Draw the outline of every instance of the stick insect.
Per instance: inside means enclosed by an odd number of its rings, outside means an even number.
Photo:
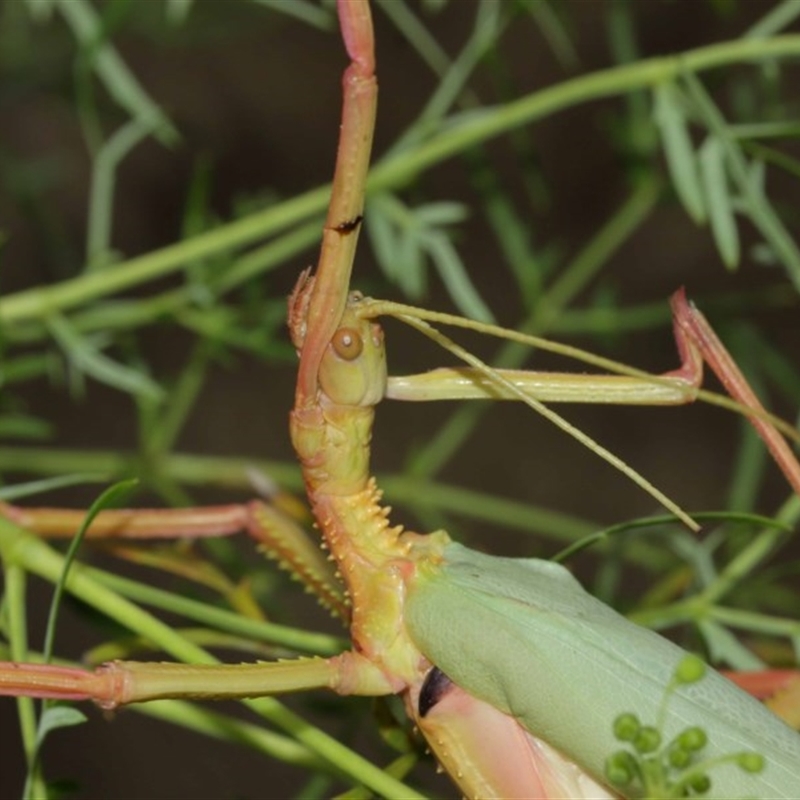
[[[347,293],[360,223],[374,112],[374,85],[370,14],[365,2],[346,0],[339,4],[345,40],[353,62],[345,77],[345,107],[336,177],[317,272],[301,277],[290,302],[290,327],[301,361],[291,428],[313,510],[347,586],[350,602],[339,611],[349,619],[354,648],[332,657],[234,667],[117,664],[92,673],[70,667],[8,664],[0,674],[4,691],[34,696],[93,699],[105,706],[169,696],[242,697],[324,687],[346,694],[403,695],[408,714],[422,730],[439,759],[468,796],[555,796],[614,792],[602,763],[610,754],[610,727],[632,698],[616,689],[611,704],[596,703],[581,735],[569,705],[585,714],[604,690],[591,684],[598,672],[637,692],[633,708],[645,715],[671,714],[662,721],[666,735],[676,735],[689,718],[710,728],[712,758],[725,758],[748,740],[768,764],[755,777],[726,762],[710,775],[717,796],[790,794],[800,753],[796,735],[717,676],[703,677],[699,690],[669,690],[671,675],[680,663],[679,650],[623,621],[585,594],[565,571],[546,562],[497,560],[456,545],[442,531],[422,536],[391,526],[369,473],[367,457],[373,406],[384,394],[405,399],[468,396],[518,396],[538,404],[523,375],[498,375],[472,358],[470,368],[384,383],[383,334],[374,320],[389,312],[427,330],[420,313]],[[334,605],[342,605],[317,559],[282,543],[289,524],[258,504],[193,512],[101,513],[89,536],[173,536],[224,533],[244,526],[286,560]],[[760,405],[748,392],[700,316],[678,295],[674,301],[677,331],[690,330],[688,339],[682,337],[682,369],[661,378],[633,375],[562,385],[562,394],[590,384],[596,393],[656,394],[693,394],[697,370],[696,343],[719,371],[737,401],[745,405],[796,489],[800,488],[796,464]],[[21,527],[56,536],[74,529],[81,514],[7,506],[4,544],[10,550],[29,547],[40,570],[57,563],[37,539],[23,536]],[[635,644],[631,650],[649,655],[649,662],[619,661],[614,670],[603,663],[615,635]],[[471,620],[486,614],[479,636],[467,644],[452,622],[467,608]],[[521,746],[511,768],[497,770],[498,755],[487,749],[487,728],[502,752]],[[553,644],[547,657],[511,647],[532,642],[525,629]],[[497,624],[511,607],[522,605],[526,613],[506,631]],[[77,570],[66,585],[80,595],[91,582]],[[514,666],[541,660],[545,665],[531,686],[530,675]],[[307,738],[303,744],[331,757],[332,743]],[[545,620],[529,622],[542,611],[556,612],[552,633]],[[570,615],[590,620],[589,629],[567,627]],[[371,774],[363,781],[377,792],[392,793]],[[594,654],[591,660],[575,654],[576,640]],[[731,721],[744,716],[748,721],[745,735]],[[578,686],[590,692],[581,704],[574,701]],[[637,789],[618,788],[622,796],[635,796]],[[544,688],[548,677],[559,681]]]

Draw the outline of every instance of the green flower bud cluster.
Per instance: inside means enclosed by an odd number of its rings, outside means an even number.
[[[614,719],[613,730],[615,738],[628,746],[611,754],[606,761],[605,774],[609,783],[627,796],[646,797],[655,800],[673,800],[680,798],[707,796],[712,787],[711,770],[722,763],[735,763],[742,770],[752,773],[760,772],[764,766],[763,756],[753,752],[736,753],[711,759],[702,759],[708,740],[706,733],[702,728],[695,726],[687,727],[666,743],[662,734],[664,713],[659,715],[661,721],[656,726],[643,724],[635,713],[625,712]],[[699,658],[689,655],[680,662],[671,681],[666,690],[662,708],[664,712],[670,695],[680,686],[698,682],[705,674],[706,666]]]

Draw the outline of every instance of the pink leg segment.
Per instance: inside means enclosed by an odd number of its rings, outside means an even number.
[[[719,339],[702,313],[687,300],[684,290],[680,289],[670,298],[674,317],[676,337],[682,356],[686,361],[685,345],[681,342],[687,340],[696,347],[734,400],[764,416],[751,416],[750,421],[765,443],[795,492],[800,496],[800,465],[787,443],[774,427],[766,418],[767,412],[757,397],[727,350]]]

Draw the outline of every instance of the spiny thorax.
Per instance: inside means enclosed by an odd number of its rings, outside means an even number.
[[[388,520],[389,509],[380,505],[381,494],[368,470],[369,442],[374,411],[372,407],[344,407],[322,402],[316,409],[293,412],[291,422],[292,435],[302,463],[309,499],[322,534],[346,586],[352,609],[351,635],[359,650],[379,663],[393,662],[392,672],[412,674],[416,666],[417,654],[403,647],[403,609],[406,580],[414,567],[409,555],[416,537],[402,532],[402,527],[391,527]]]
[[[308,496],[318,525],[345,584],[352,608],[351,635],[356,649],[398,682],[396,689],[417,679],[422,656],[406,635],[403,611],[407,586],[415,578],[417,561],[423,551],[426,559],[434,560],[447,535],[421,536],[390,525],[388,519],[389,509],[380,505],[381,494],[369,472],[369,451],[375,404],[384,396],[386,381],[385,353],[382,329],[372,320],[360,318],[357,311],[359,297],[354,295],[318,367],[316,396],[296,405],[290,420],[291,437],[302,465]]]
[[[379,569],[389,560],[404,556],[407,548],[397,540],[402,528],[389,526],[387,518],[389,509],[380,505],[381,495],[369,473],[369,446],[374,411],[372,407],[337,406],[323,401],[314,409],[293,411],[291,421],[292,438],[302,465],[307,492],[322,534],[352,594],[359,570],[349,565],[355,560],[368,563],[374,569]]]

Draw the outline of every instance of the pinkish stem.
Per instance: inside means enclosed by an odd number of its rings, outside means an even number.
[[[293,331],[293,338],[303,340],[296,396],[296,408],[312,407],[316,402],[318,368],[324,352],[340,322],[348,296],[350,278],[363,211],[364,192],[369,164],[377,103],[377,83],[374,73],[374,46],[370,10],[366,0],[339,0],[338,9],[343,37],[352,62],[345,71],[343,79],[343,112],[331,200],[323,232],[322,246],[316,274],[312,283],[306,284],[293,299],[294,308],[302,307],[302,313],[290,312],[290,323],[303,331]]]

